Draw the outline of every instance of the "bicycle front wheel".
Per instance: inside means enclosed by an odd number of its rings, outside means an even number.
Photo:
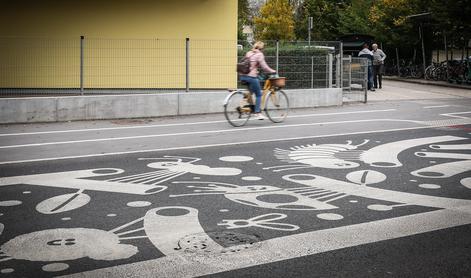
[[[273,91],[268,94],[266,101],[265,107],[265,111],[268,117],[271,121],[275,123],[279,123],[284,121],[288,114],[289,108],[289,101],[286,93],[281,90]]]
[[[228,96],[225,101],[224,106],[224,114],[227,120],[231,125],[235,127],[239,127],[245,125],[249,119],[252,111],[252,108],[248,101],[249,93],[241,91],[235,91]]]

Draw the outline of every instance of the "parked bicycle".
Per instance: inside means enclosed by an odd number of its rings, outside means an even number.
[[[268,119],[275,123],[279,123],[284,121],[288,114],[289,108],[289,101],[287,95],[282,89],[286,84],[286,78],[282,77],[272,76],[265,80],[262,92],[262,99],[261,106]],[[255,104],[252,94],[248,89],[238,89],[234,91],[230,90],[230,94],[226,98],[224,102],[224,114],[229,123],[233,126],[236,127],[244,126],[248,121],[254,112]],[[241,83],[246,86],[248,84]]]

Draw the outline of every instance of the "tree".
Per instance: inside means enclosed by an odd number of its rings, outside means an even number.
[[[339,34],[339,15],[341,10],[345,8],[346,4],[346,1],[317,0],[305,0],[303,4],[300,6],[296,23],[296,34],[299,39],[306,40],[308,36],[308,18],[313,16],[313,28],[311,32],[312,38],[314,40],[336,40]]]
[[[246,40],[246,37],[244,33],[243,34],[243,29],[244,25],[249,25],[250,23],[250,13],[248,0],[238,0],[238,40],[241,41]]]
[[[256,16],[254,19],[255,31],[256,38],[259,40],[291,40],[295,38],[294,31],[293,7],[290,4],[288,0],[269,0],[260,8],[260,16]]]

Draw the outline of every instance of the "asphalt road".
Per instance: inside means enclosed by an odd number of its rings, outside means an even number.
[[[393,101],[348,105],[341,107],[293,111],[284,124],[273,124],[267,121],[251,121],[244,128],[231,128],[221,115],[214,115],[146,120],[128,120],[1,126],[0,132],[0,277],[194,277],[198,276],[217,277],[471,277],[471,99],[453,99]]]

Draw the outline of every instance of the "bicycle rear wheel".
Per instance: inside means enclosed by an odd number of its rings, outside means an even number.
[[[278,91],[273,91],[268,94],[265,105],[265,111],[268,117],[272,122],[279,123],[284,121],[288,114],[289,108],[289,101],[286,93],[281,90],[276,90]]]
[[[227,120],[231,125],[235,127],[239,127],[245,125],[249,119],[252,111],[252,107],[247,100],[247,94],[251,94],[246,92],[240,91],[235,91],[228,96],[225,101],[224,106],[224,114]]]

